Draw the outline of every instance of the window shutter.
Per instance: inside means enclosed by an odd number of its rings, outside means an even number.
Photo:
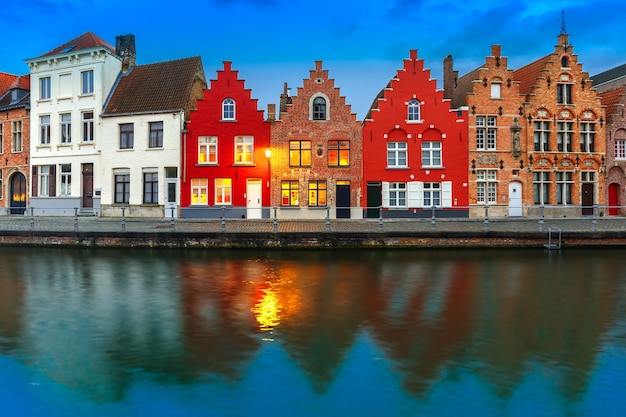
[[[407,186],[408,188],[408,208],[419,208],[423,207],[423,182],[412,181],[414,182],[408,182]]]
[[[56,165],[50,165],[49,184],[49,191],[48,195],[52,197],[56,196]]]
[[[38,170],[37,171],[37,166],[32,166],[32,180],[31,178],[32,186],[32,195],[33,197],[38,196],[38,178],[37,174]]]
[[[444,181],[446,182],[442,182],[442,207],[447,208],[453,207],[452,206],[452,182],[450,181]]]
[[[382,204],[383,208],[389,208],[389,182],[382,182]]]

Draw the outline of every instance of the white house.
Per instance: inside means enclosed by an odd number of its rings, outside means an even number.
[[[101,185],[101,215],[111,217],[178,217],[180,192],[181,160],[184,150],[182,146],[190,109],[194,108],[207,84],[200,56],[170,61],[123,68],[104,106],[102,117],[102,135],[101,158],[103,175]]]
[[[122,66],[123,59],[112,46],[92,33],[88,32],[38,57],[24,60],[30,68],[31,84],[30,148],[31,184],[30,205],[38,215],[73,215],[77,209],[82,213],[98,214],[100,203],[101,176],[100,155],[102,144],[102,126],[99,116],[105,100]]]

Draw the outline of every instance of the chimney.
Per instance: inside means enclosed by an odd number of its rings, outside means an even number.
[[[282,94],[280,96],[280,112],[282,113],[286,112],[286,109],[287,105],[292,103],[292,100],[289,93],[290,89],[289,90],[288,85],[286,81],[284,84],[284,90]]]
[[[274,104],[268,104],[267,113],[267,120],[270,121],[275,121],[276,119],[276,105]]]
[[[443,65],[443,74],[444,94],[444,98],[449,99],[453,99],[454,91],[456,84],[456,80],[458,72],[453,70],[453,59],[451,55],[449,55],[444,58]]]
[[[122,58],[122,72],[125,73],[129,71],[133,67],[136,65],[135,37],[131,34],[116,36],[116,54]]]

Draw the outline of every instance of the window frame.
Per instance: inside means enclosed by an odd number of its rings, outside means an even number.
[[[615,140],[615,159],[626,159],[626,138],[620,138]]]
[[[239,136],[235,136],[234,147],[234,165],[250,165],[254,164],[254,136],[248,135],[241,135]]]
[[[328,167],[350,167],[350,140],[328,140]]]
[[[542,170],[540,171],[533,171],[533,203],[536,205],[550,205],[550,200],[551,176],[551,172]]]
[[[414,98],[407,102],[407,122],[417,122],[421,121],[421,105],[420,101]]]
[[[130,198],[130,170],[121,170],[119,171],[114,171],[114,204],[129,204]]]
[[[39,135],[40,139],[39,146],[49,146],[51,143],[51,121],[50,115],[39,115]]]
[[[159,177],[158,172],[155,168],[154,170],[143,170],[143,204],[159,204]]]
[[[572,146],[574,134],[574,125],[573,121],[566,120],[562,120],[557,122],[557,148],[559,152],[572,152]]]
[[[190,204],[196,206],[200,205],[207,206],[209,205],[208,196],[209,187],[208,182],[208,178],[192,178],[190,182],[191,190],[191,199]]]
[[[119,150],[123,150],[134,149],[134,123],[119,123]]]
[[[94,73],[93,69],[89,70],[81,71],[81,95],[89,95],[94,94],[95,89],[94,88]]]
[[[421,143],[421,150],[422,168],[439,168],[443,167],[442,160],[442,156],[443,142],[439,141],[425,141]]]
[[[149,139],[148,148],[153,149],[159,148],[163,148],[164,130],[163,121],[156,121],[154,122],[149,122]]]
[[[219,206],[228,206],[232,205],[232,178],[215,178],[214,183],[214,205]]]
[[[327,207],[327,180],[309,180],[308,187],[308,203],[309,207]]]
[[[312,98],[311,104],[312,108],[311,109],[311,116],[312,120],[319,121],[323,121],[328,120],[328,103],[326,98],[320,95],[318,95]]]
[[[59,174],[60,178],[60,187],[59,196],[71,196],[71,164],[60,164]]]
[[[557,103],[563,105],[569,105],[573,104],[573,83],[557,83]]]
[[[391,209],[402,209],[408,207],[408,187],[406,182],[389,182],[389,202],[388,207]]]
[[[12,121],[12,134],[11,153],[18,153],[23,151],[23,142],[22,138],[23,126],[22,120]]]
[[[218,136],[198,136],[198,164],[205,165],[218,165]],[[205,156],[206,160],[202,162],[202,158],[203,154]],[[214,156],[214,161],[211,161],[211,156]]]
[[[289,140],[289,165],[292,167],[310,167],[312,164],[312,140]]]
[[[476,198],[477,204],[497,204],[497,190],[498,186],[497,171],[496,169],[482,169],[476,171],[477,177],[476,176],[477,190]]]
[[[550,152],[550,136],[551,130],[550,121],[546,119],[540,119],[534,121],[533,126],[533,147],[535,152]]]
[[[408,142],[404,141],[398,142],[387,142],[386,146],[387,156],[387,168],[408,168]]]
[[[490,98],[495,99],[500,99],[502,98],[501,94],[502,90],[501,88],[502,84],[501,82],[493,82],[491,83],[490,94]]]
[[[59,115],[60,129],[60,144],[71,144],[71,113],[62,113]],[[67,116],[70,119],[65,120],[63,119]]]
[[[595,122],[580,122],[579,134],[580,136],[580,152],[591,153],[595,152],[595,143],[596,135]]]
[[[82,143],[93,143],[95,139],[94,134],[94,110],[89,110],[87,111],[82,111],[81,114],[82,139]]]
[[[227,97],[222,102],[222,120],[232,121],[236,120],[236,104],[234,99]]]
[[[39,78],[39,89],[40,87],[39,96],[39,100],[41,101],[50,100],[51,98],[51,78],[50,76],[47,76]]]
[[[281,180],[281,207],[299,207],[299,180]]]
[[[574,183],[573,176],[573,171],[556,171],[556,205],[572,205],[572,199]]]

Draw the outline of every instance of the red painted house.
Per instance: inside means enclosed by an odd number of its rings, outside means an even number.
[[[189,218],[218,218],[222,216],[229,218],[268,218],[270,214],[269,205],[269,159],[266,153],[270,148],[270,123],[264,120],[264,112],[257,108],[257,100],[251,97],[251,90],[245,88],[243,80],[238,79],[238,71],[232,69],[231,62],[225,61],[223,70],[217,71],[217,79],[210,81],[209,89],[204,91],[203,99],[197,101],[197,110],[191,112],[183,139],[181,184],[181,216]]]
[[[375,99],[363,123],[363,171],[364,209],[366,217],[379,217],[381,205],[384,217],[430,217],[434,206],[438,217],[468,217],[468,128],[467,111],[452,109],[450,100],[444,98],[443,91],[437,89],[436,80],[430,78],[430,70],[424,69],[424,61],[417,58],[417,50],[411,50],[409,59],[404,59],[404,66]]]

